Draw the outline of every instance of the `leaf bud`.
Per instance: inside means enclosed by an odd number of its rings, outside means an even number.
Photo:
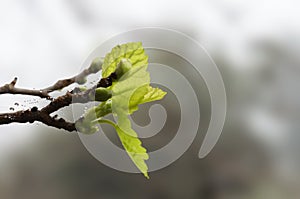
[[[101,87],[100,87],[96,89],[95,92],[95,100],[98,101],[105,101],[112,97],[111,91],[109,89]]]
[[[127,72],[132,68],[132,65],[129,59],[121,59],[118,65],[117,66],[115,73],[116,73],[117,77],[118,78],[119,78]]]
[[[103,58],[98,57],[96,58],[92,61],[92,62],[90,66],[90,69],[88,69],[92,72],[90,73],[97,73],[102,67],[103,62]]]

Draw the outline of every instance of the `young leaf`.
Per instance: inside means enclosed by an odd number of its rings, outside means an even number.
[[[120,140],[124,148],[131,159],[138,169],[143,173],[145,177],[149,179],[148,172],[147,174],[148,168],[145,162],[145,160],[149,159],[148,153],[147,155],[147,150],[143,147],[141,142],[137,136],[137,134],[132,128],[131,130],[130,120],[126,117],[127,118],[123,118],[128,122],[131,134],[130,135],[122,130],[120,127],[113,122],[109,120],[104,119],[100,119],[94,120],[100,123],[106,123],[112,125],[116,130]]]
[[[130,122],[125,119],[129,113],[129,109],[130,99],[136,89],[137,90],[140,86],[147,85],[148,85],[150,81],[150,77],[148,72],[146,71],[147,67],[145,64],[144,66],[132,68],[119,79],[119,81],[112,85],[112,112],[117,115],[118,125],[125,132],[130,134],[131,130],[129,126]]]
[[[158,88],[154,88],[148,85],[145,85],[135,90],[135,91],[131,97],[129,104],[130,110],[129,109],[130,114],[137,110],[138,110],[138,106],[139,104],[143,104],[148,102],[155,101],[162,99],[166,94],[167,93]]]
[[[120,139],[122,144],[129,156],[137,167],[144,175],[145,177],[149,179],[148,172],[147,174],[148,168],[145,162],[149,157],[146,150],[141,144],[142,144],[140,140],[138,138],[136,133],[132,130],[135,134],[133,137],[133,135],[129,135],[122,130],[119,126],[116,126],[116,130]]]
[[[127,115],[129,115],[138,109],[138,105],[149,102],[162,99],[167,93],[158,88],[154,88],[150,86],[150,76],[147,70],[148,57],[145,53],[141,42],[119,45],[113,48],[111,52],[106,55],[102,67],[102,77],[108,77],[111,73],[115,72],[117,78],[113,79],[112,85],[107,88],[96,88],[96,100],[108,100],[94,107],[87,111],[83,119],[79,121],[76,125],[81,132],[89,134],[96,132],[98,129],[96,125],[98,123],[107,123],[112,125],[116,130],[122,144],[131,159],[138,169],[143,173],[146,178],[149,178],[148,173],[147,174],[148,168],[145,162],[149,157],[146,150],[137,136],[137,134],[131,127],[131,123]],[[109,120],[103,119],[104,115],[112,113],[117,117],[117,124]]]
[[[137,67],[145,65],[148,63],[148,56],[144,53],[144,49],[141,42],[131,42],[133,43],[121,44],[123,45],[118,45],[112,49],[112,51],[105,56],[103,65],[102,66],[102,77],[108,77],[111,73],[115,71],[118,63],[119,63],[122,58],[126,58],[130,60],[133,67]]]

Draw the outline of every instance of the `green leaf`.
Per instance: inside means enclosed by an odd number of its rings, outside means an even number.
[[[141,142],[137,136],[136,132],[131,128],[131,123],[128,117],[129,113],[129,106],[131,97],[136,89],[144,85],[149,85],[150,81],[150,77],[147,71],[147,65],[137,67],[131,67],[117,82],[112,85],[112,111],[117,117],[117,125],[116,130],[122,143],[122,144],[132,160],[140,171],[148,178],[147,172],[148,168],[145,162],[148,158],[148,154],[146,152],[146,148],[142,147]]]
[[[102,78],[108,77],[111,73],[115,72],[117,77],[113,81],[111,86],[107,88],[97,88],[95,93],[96,95],[95,100],[106,101],[88,110],[85,114],[83,118],[76,123],[76,127],[83,133],[90,134],[95,132],[98,130],[97,123],[106,123],[112,125],[115,129],[124,148],[135,165],[142,172],[146,178],[149,178],[148,173],[147,174],[148,168],[145,161],[149,158],[147,151],[143,146],[135,131],[131,128],[131,123],[129,119],[129,115],[138,109],[138,105],[145,103],[162,99],[167,93],[158,88],[154,88],[150,86],[150,76],[147,70],[148,58],[140,42],[119,45],[113,48],[111,52],[106,55],[102,67]],[[106,115],[112,113],[116,116],[117,124],[109,120],[102,118]]]
[[[145,64],[144,66],[132,68],[119,79],[119,81],[112,85],[112,110],[113,114],[117,115],[117,123],[120,128],[124,131],[129,134],[131,133],[130,123],[131,122],[126,120],[127,116],[128,115],[130,111],[129,110],[130,99],[134,92],[136,90],[140,87],[145,85],[149,85],[150,81],[150,77],[148,72],[146,71],[147,67]]]
[[[145,85],[135,90],[135,91],[131,97],[129,104],[130,110],[130,114],[137,110],[138,110],[138,106],[139,104],[143,104],[149,102],[156,101],[162,99],[166,94],[167,93],[158,88],[154,88],[148,85]]]
[[[137,133],[130,127],[131,135],[129,135],[123,131],[120,127],[110,120],[102,119],[97,119],[98,123],[104,123],[112,125],[116,130],[120,140],[124,148],[131,159],[138,169],[143,173],[145,177],[149,179],[148,172],[147,174],[148,168],[146,164],[144,160],[148,160],[149,158],[147,151],[142,145],[142,143],[137,136]],[[127,117],[126,119],[130,126],[130,122],[130,121]]]
[[[121,59],[126,58],[130,60],[132,64],[133,67],[137,67],[145,65],[147,65],[148,61],[148,56],[145,54],[144,49],[141,42],[131,42],[133,43],[121,44],[123,45],[118,45],[112,49],[112,51],[105,56],[103,65],[102,66],[102,77],[108,77],[111,73],[115,71],[118,63],[119,63]]]
[[[144,175],[145,177],[149,179],[148,172],[147,174],[148,169],[147,164],[146,166],[145,160],[148,160],[149,157],[145,148],[143,147],[141,142],[137,136],[137,134],[131,129],[135,134],[136,135],[129,135],[122,130],[119,126],[116,126],[116,130],[122,144],[129,156],[137,167]]]
[[[122,58],[124,59],[121,59],[117,66],[117,67],[115,71],[117,78],[120,78],[121,77],[126,73],[132,68],[132,65],[129,59]]]

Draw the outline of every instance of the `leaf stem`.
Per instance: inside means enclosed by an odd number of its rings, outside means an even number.
[[[110,120],[106,119],[104,119],[98,118],[100,119],[93,120],[93,122],[104,123],[112,125],[115,129],[117,126],[115,123]]]

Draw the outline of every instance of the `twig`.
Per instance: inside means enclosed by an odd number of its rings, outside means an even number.
[[[76,130],[75,125],[76,122],[72,123],[73,122],[68,122],[62,118],[58,119],[54,116],[50,116],[50,114],[55,112],[62,108],[74,103],[86,103],[90,101],[94,101],[95,89],[99,87],[107,87],[111,85],[114,78],[116,78],[116,74],[112,73],[109,77],[103,78],[99,81],[97,85],[85,91],[81,91],[77,89],[77,91],[74,90],[65,94],[54,99],[46,106],[40,110],[36,107],[23,111],[19,111],[12,113],[4,113],[0,114],[0,125],[13,123],[17,122],[18,123],[28,123],[26,122],[32,123],[36,121],[41,122],[45,124],[59,129],[63,129],[71,132]],[[13,90],[16,83],[16,78],[9,85]],[[23,89],[21,94],[27,95],[33,90],[28,90],[29,92],[23,92]]]
[[[15,123],[13,122],[22,123],[28,123],[26,122],[32,123],[38,121],[43,123],[49,126],[55,127],[59,129],[64,129],[68,131],[72,131],[76,130],[75,127],[75,123],[68,122],[61,118],[57,120],[55,116],[51,118],[50,114],[56,111],[73,103],[85,103],[93,100],[91,93],[94,92],[93,89],[91,89],[84,92],[80,93],[73,94],[68,92],[64,95],[57,98],[45,107],[40,110],[36,107],[24,111],[20,111],[12,113],[6,113],[0,114],[0,125],[4,124]]]
[[[15,77],[13,81],[10,83],[0,87],[0,94],[17,94],[26,95],[37,96],[42,98],[51,99],[50,93],[54,91],[62,89],[76,82],[80,84],[84,83],[85,81],[86,76],[90,75],[91,74],[96,73],[101,69],[102,61],[102,60],[96,58],[92,63],[89,68],[88,68],[84,70],[80,73],[70,78],[59,80],[53,85],[43,89],[38,90],[32,89],[17,88],[15,86],[17,82],[17,77]]]
[[[13,81],[10,83],[0,87],[0,94],[20,94],[25,95],[38,96],[42,98],[50,98],[49,93],[44,90],[39,90],[29,89],[19,88],[15,87],[15,85],[17,81],[17,77],[15,77]]]
[[[42,89],[42,91],[49,93],[54,91],[62,89],[76,82],[80,84],[84,83],[85,81],[85,77],[91,74],[96,73],[100,70],[100,67],[95,69],[95,68],[92,63],[90,67],[84,70],[80,73],[79,74],[74,76],[70,78],[65,79],[57,81],[55,84],[46,88]]]
[[[54,127],[59,129],[63,129],[71,132],[72,131],[76,130],[75,125],[75,123],[68,122],[63,119],[64,118],[56,119],[55,117],[51,117],[50,115],[45,112],[37,110],[37,107],[33,107],[32,109],[24,111],[20,111],[13,113],[8,113],[0,114],[0,125],[14,123],[14,122],[21,123],[28,123],[26,122],[32,123],[36,121],[42,122],[43,123],[49,126]]]

